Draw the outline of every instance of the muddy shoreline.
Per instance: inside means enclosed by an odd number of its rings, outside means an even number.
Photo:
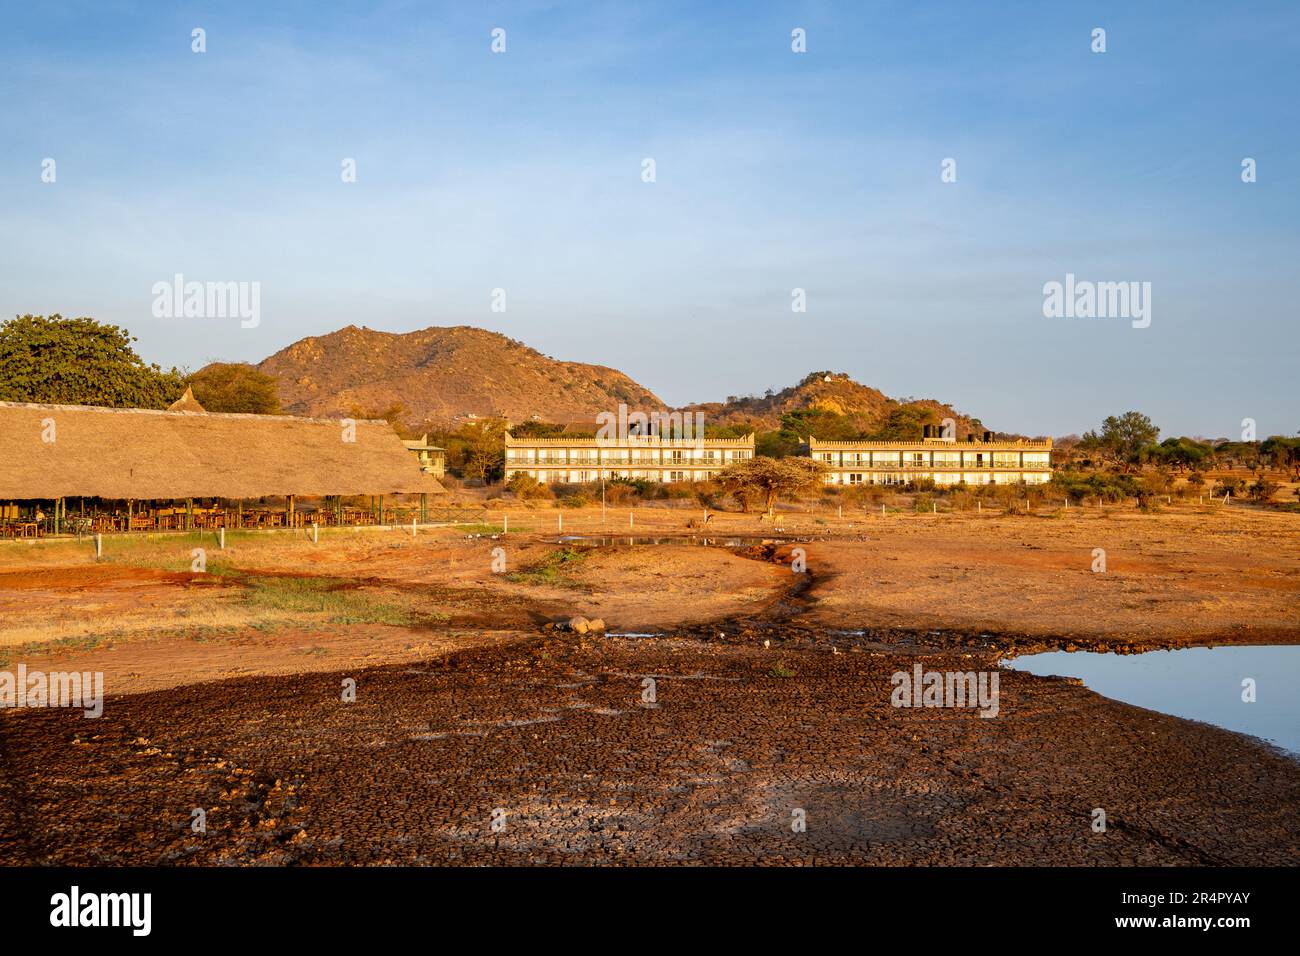
[[[909,658],[858,649],[767,648],[677,639],[650,642],[553,634],[446,655],[419,666],[391,665],[359,671],[229,680],[113,699],[99,721],[60,711],[5,712],[0,721],[0,857],[3,864],[581,864],[1294,865],[1300,863],[1300,765],[1241,735],[1107,700],[1072,681],[1002,671],[1000,716],[983,720],[973,712],[891,707],[890,674],[916,660],[929,669],[971,669],[983,663],[962,653],[930,650]],[[340,702],[344,677],[357,680],[357,702]],[[207,813],[207,834],[189,829],[196,807]],[[1106,809],[1107,832],[1092,831],[1093,810]],[[796,808],[807,815],[806,833],[789,828]],[[645,677],[657,682],[654,702],[643,700]],[[507,814],[503,832],[491,829],[498,808]]]

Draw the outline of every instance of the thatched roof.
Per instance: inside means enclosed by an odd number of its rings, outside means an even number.
[[[28,404],[0,402],[0,500],[93,496],[112,499],[241,498],[288,495],[309,496],[444,492],[438,482],[420,470],[419,463],[386,421],[355,421],[355,441],[344,441],[346,420]]]
[[[167,410],[174,412],[180,411],[203,412],[207,411],[196,398],[193,394],[191,387],[187,386],[183,395],[169,406]]]

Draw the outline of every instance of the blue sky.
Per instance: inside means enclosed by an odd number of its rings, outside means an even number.
[[[674,405],[784,387],[815,369],[843,371],[894,396],[938,397],[1000,429],[1065,435],[1133,407],[1149,413],[1165,432],[1235,437],[1245,416],[1264,434],[1300,431],[1295,387],[1300,293],[1300,5],[1183,3],[421,3],[21,4],[5,2],[0,40],[0,315],[62,312],[126,325],[148,360],[194,368],[212,359],[257,361],[293,341],[351,323],[394,332],[457,323],[498,330],[558,358],[617,366]],[[1084,280],[1152,282],[1151,327],[1135,330],[1126,319],[1044,319],[1042,285],[1070,272]],[[189,280],[260,282],[261,324],[245,330],[236,319],[154,319],[152,285],[179,272]],[[807,30],[807,54],[790,52],[792,28]],[[207,30],[207,53],[191,53],[192,28]],[[490,52],[492,28],[506,29],[506,54]],[[1241,182],[1242,158],[1257,160],[1258,182]],[[807,289],[807,313],[791,313],[793,288]],[[341,182],[341,161],[357,160],[357,183]],[[1093,27],[1106,29],[1106,53],[1090,51]],[[57,160],[57,182],[41,182],[42,159]],[[492,289],[506,289],[507,312],[490,311]],[[955,158],[957,182],[941,183],[940,163]],[[657,182],[641,182],[643,158],[655,159]]]

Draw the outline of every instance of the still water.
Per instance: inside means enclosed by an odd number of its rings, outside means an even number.
[[[1236,646],[1211,648],[1193,648],[1128,655],[1088,652],[1050,652],[1027,655],[1005,662],[1005,666],[1042,676],[1051,675],[1078,677],[1091,689],[1111,699],[1259,737],[1300,756],[1300,646]],[[1255,703],[1243,702],[1243,681],[1250,677],[1255,683]]]

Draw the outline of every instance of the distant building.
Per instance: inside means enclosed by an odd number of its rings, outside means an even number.
[[[403,445],[417,456],[421,471],[438,478],[444,477],[446,472],[446,449],[441,447],[428,444],[427,433],[417,440],[403,440]]]
[[[632,435],[609,439],[566,437],[540,438],[516,438],[507,433],[505,437],[505,480],[517,473],[527,474],[543,483],[580,483],[617,478],[642,479],[664,483],[712,480],[724,468],[736,462],[752,458],[754,453],[754,435],[728,439],[704,438],[673,439],[650,435]]]
[[[812,457],[827,467],[826,483],[838,485],[876,484],[897,485],[921,479],[932,479],[937,485],[978,484],[1045,483],[1051,478],[1051,439],[994,441],[988,431],[981,437],[960,441],[928,436],[918,441],[825,441],[809,438],[809,451]]]

